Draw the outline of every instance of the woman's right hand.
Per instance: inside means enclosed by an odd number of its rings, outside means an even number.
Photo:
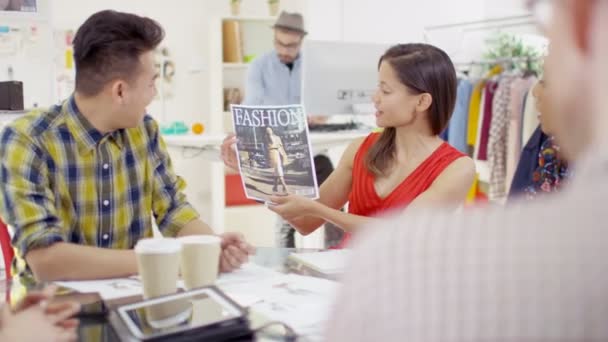
[[[223,141],[221,148],[221,157],[223,161],[226,166],[235,170],[238,170],[238,163],[237,158],[236,147],[237,139],[235,133],[229,133]]]

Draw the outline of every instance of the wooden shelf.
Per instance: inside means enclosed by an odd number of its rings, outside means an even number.
[[[250,63],[223,63],[223,67],[226,69],[244,69],[248,68],[249,64]]]
[[[271,16],[257,16],[259,17],[253,16],[226,16],[228,17],[223,17],[222,20],[227,21],[225,20],[246,21],[267,22],[274,23],[277,19],[277,17]]]

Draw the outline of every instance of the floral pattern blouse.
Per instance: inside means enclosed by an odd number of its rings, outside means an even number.
[[[553,137],[549,137],[541,146],[539,154],[539,160],[538,167],[533,174],[532,182],[524,191],[526,199],[534,199],[539,195],[545,193],[557,192],[568,179],[571,175],[568,169],[568,165],[566,161],[560,158],[559,152],[560,148],[556,145]]]

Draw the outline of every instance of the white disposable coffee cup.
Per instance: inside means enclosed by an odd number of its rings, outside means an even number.
[[[137,257],[138,269],[144,289],[144,298],[148,299],[169,294],[175,293],[177,289],[177,283],[179,272],[179,263],[181,248],[181,243],[175,239],[169,238],[152,238],[139,240],[135,248],[135,252]]]
[[[219,270],[219,263],[221,251],[221,238],[210,235],[195,235],[183,237],[178,239],[182,245],[181,256],[181,273],[186,289],[192,289],[214,284],[217,278]]]
[[[172,238],[151,238],[139,240],[135,248],[139,273],[143,287],[144,298],[148,299],[166,295],[172,294],[177,292],[177,282],[179,274],[181,243]],[[164,305],[146,308],[147,317],[150,324],[155,325],[155,322],[161,322],[172,319],[184,309],[175,303],[168,303]]]

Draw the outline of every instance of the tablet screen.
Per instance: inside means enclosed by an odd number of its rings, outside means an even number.
[[[208,325],[242,316],[240,310],[215,292],[207,288],[184,293],[164,298],[159,298],[121,307],[119,311],[133,335],[139,338],[147,338],[174,333],[180,331],[195,329]]]

